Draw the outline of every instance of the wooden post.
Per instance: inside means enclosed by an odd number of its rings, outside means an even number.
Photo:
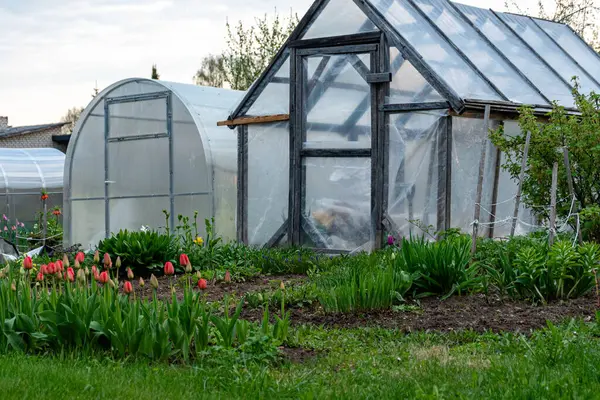
[[[516,223],[517,223],[520,204],[522,189],[528,154],[531,137],[531,132],[528,132],[526,138],[526,142],[524,147],[523,156],[520,174],[515,202],[515,206],[513,215],[513,219],[510,237],[514,236],[516,228]]]
[[[482,147],[479,168],[479,172],[477,185],[476,200],[474,215],[472,246],[471,252],[473,256],[475,255],[477,243],[478,231],[482,197],[484,175],[486,158],[487,144],[487,135],[489,127],[489,121],[491,110],[491,105],[485,105],[484,126],[484,131],[485,135]]]
[[[564,159],[565,169],[566,167],[567,180],[572,203],[575,198],[574,185],[570,166],[569,153],[567,147],[563,148]],[[583,240],[582,236],[581,229],[577,229],[577,235],[579,244],[581,245],[583,244]],[[575,209],[578,211],[578,208]]]
[[[552,246],[554,242],[556,231],[556,208],[557,196],[558,166],[558,162],[555,162],[553,166],[552,176],[551,197],[550,223],[549,245]]]

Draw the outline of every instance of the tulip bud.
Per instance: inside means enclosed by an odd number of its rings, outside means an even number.
[[[30,256],[26,256],[23,261],[23,268],[26,270],[30,270],[33,268],[33,264],[32,260]]]
[[[193,270],[192,266],[190,262],[188,262],[185,267],[185,272],[189,274],[190,274]]]
[[[280,285],[280,289],[283,290],[285,289],[285,286],[283,281],[281,281]]]
[[[172,295],[176,294],[176,289],[173,285],[171,288],[171,293]]]
[[[86,267],[84,270],[85,275],[88,276],[90,275],[90,270]]]
[[[167,261],[164,266],[164,274],[167,275],[174,275],[175,272],[173,264],[171,262]]]
[[[78,260],[76,258],[74,264],[75,269],[80,269],[81,267],[81,266]]]
[[[198,288],[201,290],[205,290],[207,287],[207,283],[206,279],[199,279],[198,284]]]
[[[104,284],[108,283],[109,279],[108,273],[105,271],[103,271],[103,272],[99,274],[98,281],[103,284]]]
[[[62,261],[59,260],[55,262],[55,265],[58,271],[63,272],[64,270],[64,266],[62,262]]]
[[[127,271],[127,277],[130,281],[131,280],[134,278],[134,274],[130,267],[128,267],[126,271]]]
[[[11,284],[11,289],[12,291],[16,291],[16,285],[13,281]]]
[[[85,284],[86,282],[86,275],[84,271],[85,270],[79,269],[77,273],[77,281],[81,284]]]
[[[230,272],[227,270],[225,274],[225,278],[224,279],[225,283],[231,283],[231,279]]]
[[[93,260],[95,264],[98,264],[100,261],[99,251],[98,250],[94,253],[94,256]]]
[[[108,283],[111,288],[114,289],[116,288],[116,285],[114,280],[110,279],[109,279]]]
[[[67,278],[70,282],[74,282],[75,280],[75,274],[73,268],[69,267],[66,272],[66,280]]]
[[[126,281],[123,288],[124,292],[128,295],[132,293],[133,291],[133,287],[130,281]]]
[[[47,269],[47,265],[41,265],[40,270],[41,273],[43,274],[47,274],[49,273]]]
[[[42,282],[44,279],[44,274],[41,272],[40,271],[37,275],[36,279],[38,282]]]
[[[151,285],[154,289],[157,289],[159,284],[157,278],[152,274],[150,279]]]
[[[109,254],[107,253],[105,253],[104,256],[104,264],[105,268],[109,269],[111,265],[112,267],[112,261]]]
[[[70,265],[69,259],[66,253],[65,255],[64,253],[63,258],[63,265],[67,267],[67,268],[71,266]]]
[[[139,285],[140,287],[144,287],[145,285],[145,284],[144,280],[140,277],[139,281]]]
[[[201,279],[201,273],[202,272],[198,271],[196,272],[196,276],[198,280]]]
[[[120,268],[122,263],[121,262],[120,256],[118,256],[115,264],[116,268]]]
[[[180,257],[180,265],[184,267],[188,265],[190,262],[189,257],[185,254],[181,254]]]

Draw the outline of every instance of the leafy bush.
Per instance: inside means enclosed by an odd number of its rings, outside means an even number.
[[[166,261],[174,261],[178,256],[178,249],[176,240],[173,235],[163,234],[156,231],[134,231],[122,230],[117,234],[100,242],[98,247],[100,252],[110,254],[112,258],[120,257],[124,266],[129,267],[140,275],[148,275],[152,272],[160,271]]]

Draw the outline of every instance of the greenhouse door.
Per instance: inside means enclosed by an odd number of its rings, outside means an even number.
[[[171,122],[171,103],[170,92],[157,92],[138,95],[108,98],[105,103],[105,214],[106,237],[122,229],[139,230],[143,225],[155,229],[165,226],[165,217],[162,210],[169,212],[171,217],[170,224],[173,220],[173,176]]]
[[[361,249],[370,250],[375,242],[381,221],[380,207],[374,200],[378,189],[374,183],[378,181],[383,169],[378,169],[374,150],[378,147],[377,110],[378,90],[384,74],[378,74],[378,44],[364,44],[355,46],[301,49],[295,50],[296,91],[295,96],[295,137],[298,161],[291,163],[291,179],[300,183],[298,192],[291,201],[291,220],[296,222],[299,234],[295,239],[302,245],[332,252],[346,252]]]

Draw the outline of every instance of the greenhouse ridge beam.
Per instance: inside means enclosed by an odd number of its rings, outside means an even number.
[[[237,107],[227,119],[232,120],[247,112],[279,69],[285,62],[284,54],[290,53],[289,44],[304,35],[318,16],[329,2],[329,0],[317,0],[311,6],[290,36],[275,56],[268,67],[260,76],[249,90]]]
[[[578,67],[583,71],[583,73],[597,85],[600,87],[600,83],[575,59],[550,35],[545,31],[536,20],[530,17],[529,18],[534,24],[542,33],[544,35],[548,38],[563,52],[565,56],[569,59]]]
[[[464,103],[454,89],[449,86],[444,79],[429,67],[420,54],[406,39],[395,30],[380,12],[376,9],[366,0],[352,0],[380,30],[386,34],[388,38],[423,77],[428,83],[432,86],[445,98],[449,101],[454,111],[461,112],[464,108]]]
[[[436,23],[412,0],[406,0],[416,11],[431,27],[437,33],[443,38],[446,42],[458,55],[475,73],[478,76],[494,91],[504,100],[509,101],[508,97],[488,78],[460,48],[448,37],[444,31],[440,29]]]
[[[543,93],[509,58],[491,41],[487,37],[452,1],[448,1],[451,7],[457,12],[460,17],[478,33],[482,40],[488,44],[520,77],[537,93],[545,100],[550,104],[553,102],[546,96]]]

